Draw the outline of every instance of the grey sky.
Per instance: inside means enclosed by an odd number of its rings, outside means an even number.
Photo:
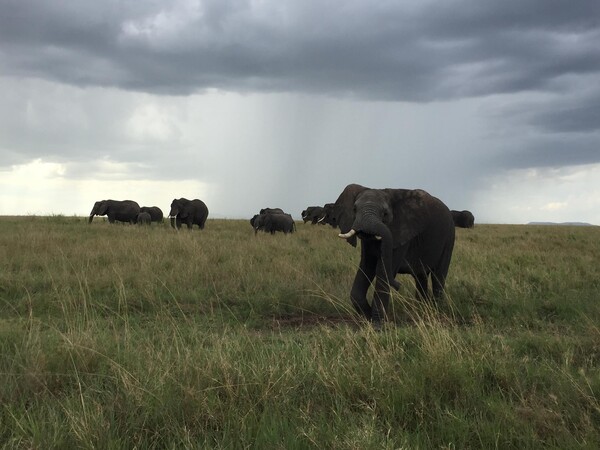
[[[346,184],[356,182],[375,187],[426,188],[455,209],[472,209],[476,217],[489,222],[525,222],[531,220],[579,220],[600,223],[600,131],[600,1],[509,0],[505,1],[269,1],[265,0],[161,1],[54,1],[0,0],[0,177],[0,214],[47,213],[86,214],[97,198],[132,198],[166,208],[174,196],[202,197],[217,216],[244,217],[263,206],[282,206],[297,216],[302,207],[334,200]]]

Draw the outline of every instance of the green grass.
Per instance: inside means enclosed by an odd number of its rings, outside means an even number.
[[[5,448],[440,448],[599,448],[600,442],[600,228],[481,225],[472,230],[459,229],[447,287],[448,301],[435,309],[414,299],[412,279],[399,275],[403,288],[393,296],[391,324],[379,334],[353,316],[348,297],[360,252],[339,240],[332,228],[299,224],[295,235],[255,236],[247,221],[209,220],[204,231],[173,231],[166,225],[147,228],[106,224],[99,220],[88,227],[83,218],[58,217],[0,218],[0,447]]]

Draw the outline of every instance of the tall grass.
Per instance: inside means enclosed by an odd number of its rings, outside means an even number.
[[[600,320],[599,291],[600,231],[595,228],[503,226],[479,226],[472,230],[459,230],[447,290],[448,301],[436,306],[416,301],[411,278],[398,276],[404,287],[393,295],[391,324],[378,334],[353,315],[347,298],[360,253],[337,239],[332,228],[299,224],[294,236],[258,234],[244,221],[209,220],[205,231],[173,231],[167,225],[145,228],[95,223],[88,227],[81,218],[0,218],[0,385],[0,444],[5,448],[479,448],[600,447]]]

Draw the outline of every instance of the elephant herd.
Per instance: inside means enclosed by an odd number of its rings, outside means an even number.
[[[391,288],[399,289],[400,284],[395,280],[396,274],[410,274],[414,279],[418,297],[423,300],[440,300],[443,296],[455,240],[455,227],[470,228],[474,227],[474,215],[468,211],[452,211],[439,199],[420,189],[372,189],[356,184],[346,186],[335,202],[319,206],[307,207],[302,213],[303,223],[326,224],[340,229],[339,237],[355,247],[361,241],[361,257],[350,292],[350,300],[357,313],[372,323],[375,329],[380,330],[387,316]],[[110,223],[117,221],[144,224],[162,220],[162,213],[158,207],[140,207],[136,202],[105,200],[96,203],[90,214],[89,223],[95,215],[107,215]],[[202,230],[209,212],[202,200],[189,200],[182,198],[173,200],[169,214],[172,226],[178,228],[185,224],[190,228],[196,224]],[[279,231],[286,234],[295,232],[295,223],[291,215],[278,208],[263,208],[250,221],[255,233],[259,231],[272,234]],[[367,301],[367,291],[372,284],[374,288],[372,302]],[[428,295],[430,284],[432,295]]]
[[[149,225],[153,222],[163,222],[163,212],[158,206],[146,207],[147,206],[140,207],[137,202],[130,200],[119,201],[117,200],[102,200],[96,202],[90,214],[88,223],[92,222],[94,216],[107,216],[110,223],[118,221],[132,224]],[[191,229],[193,225],[198,225],[200,229],[204,228],[206,220],[208,216],[208,209],[204,202],[198,199],[190,200],[183,198],[172,200],[169,216],[171,219],[171,226],[178,229],[184,224]]]

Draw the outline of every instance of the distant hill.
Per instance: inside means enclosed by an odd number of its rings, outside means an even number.
[[[548,225],[569,226],[596,226],[594,225],[589,223],[583,222],[564,222],[560,223],[552,222],[530,222],[526,225]]]

